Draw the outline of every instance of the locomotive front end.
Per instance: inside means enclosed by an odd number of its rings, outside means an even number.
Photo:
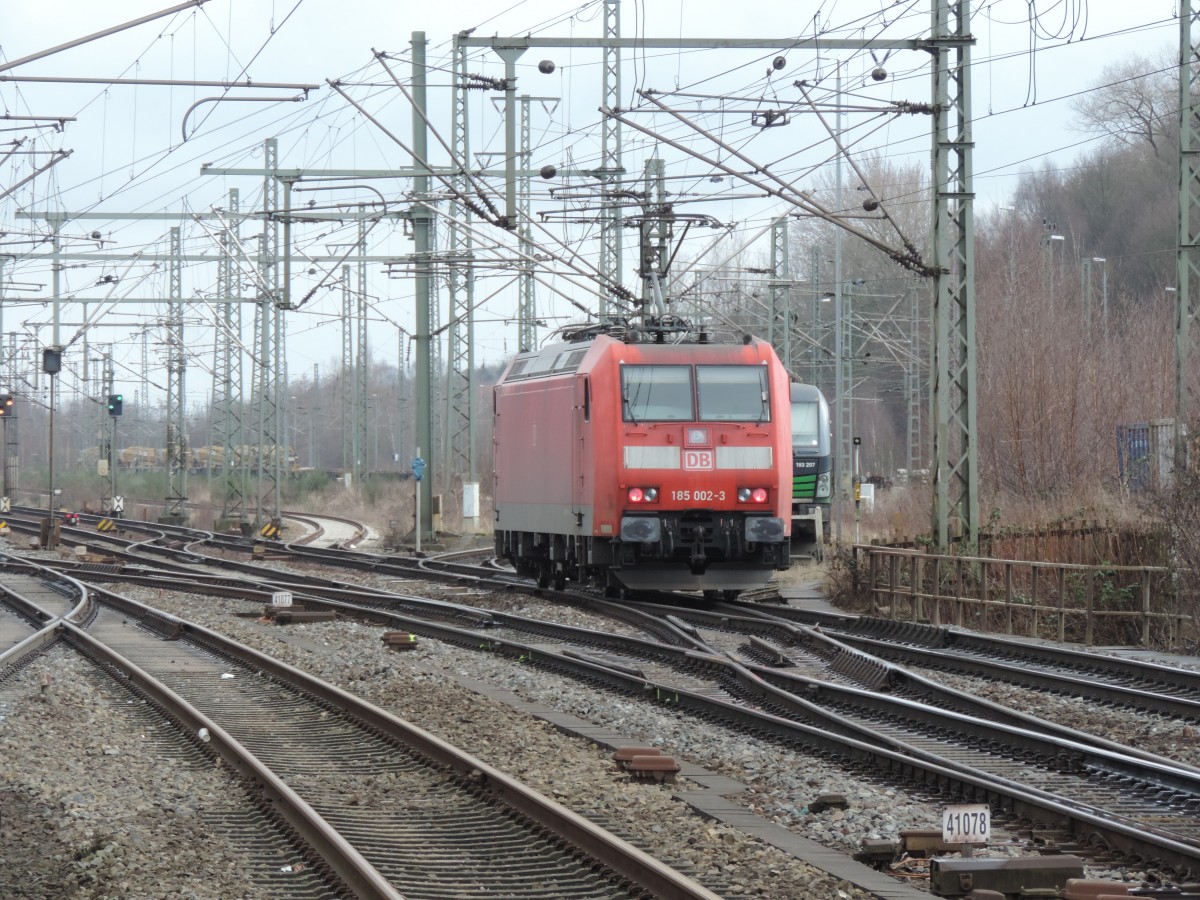
[[[616,541],[612,543],[611,575],[625,588],[734,592],[763,585],[774,571],[787,568],[790,515],[790,424],[786,382],[779,383],[783,371],[767,345],[754,344],[692,347],[684,358],[679,350],[651,347],[622,361],[619,370],[621,410],[612,495],[617,503]]]

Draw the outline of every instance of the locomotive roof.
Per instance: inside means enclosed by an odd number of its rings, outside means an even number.
[[[580,327],[566,336],[567,340],[545,345],[537,350],[521,352],[511,361],[498,383],[572,373],[578,370],[590,350],[601,341],[611,346],[620,344],[669,348],[705,347],[709,348],[743,346],[756,343],[760,340],[746,333],[738,341],[725,334],[713,335],[707,332],[689,332],[690,340],[682,332],[667,335],[663,332],[640,329],[613,332],[608,326]]]

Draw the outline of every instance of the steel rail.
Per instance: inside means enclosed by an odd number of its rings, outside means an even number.
[[[1191,720],[1200,719],[1200,673],[1152,661],[1076,650],[1068,647],[1023,642],[997,636],[979,635],[954,628],[841,615],[737,604],[714,607],[714,616],[732,608],[741,616],[753,615],[776,621],[819,625],[823,632],[875,656],[968,675],[999,678],[1053,692],[1067,691],[1105,702]],[[1159,686],[1163,689],[1131,686],[1111,679],[1121,679]],[[1035,666],[1042,666],[1051,671],[1039,671]]]
[[[637,887],[662,900],[721,900],[718,896],[676,870],[475,757],[425,731],[348,692],[202,626],[157,612],[151,607],[101,588],[94,588],[107,602],[131,615],[170,620],[178,636],[232,658],[345,711],[387,737],[486,789],[500,802],[572,844],[583,853]],[[188,723],[197,727],[214,727],[197,718]]]
[[[1069,824],[1080,833],[1097,833],[1124,852],[1195,870],[1200,863],[1200,848],[1155,829],[1117,819],[1089,807],[1083,808],[1055,794],[982,771],[845,720],[841,709],[824,707],[807,697],[836,698],[842,703],[887,708],[888,714],[919,717],[936,728],[953,721],[979,735],[979,740],[1007,745],[1028,755],[1079,769],[1091,766],[1197,796],[1197,777],[1164,760],[1137,760],[1097,748],[1004,725],[986,725],[962,714],[925,708],[913,702],[812,679],[795,678],[784,687],[771,667],[736,663],[724,657],[642,641],[633,641],[655,656],[673,658],[677,664],[709,668],[769,711],[762,711],[667,682],[656,681],[635,670],[616,668],[576,655],[551,651],[542,643],[525,642],[450,625],[379,610],[345,610],[346,614],[368,615],[387,624],[474,650],[488,650],[592,682],[607,682],[628,693],[671,706],[687,708],[703,717],[714,717],[791,742],[799,742],[825,752],[838,752],[862,763],[864,747],[880,755],[869,764],[891,771],[908,770],[908,780],[942,783],[948,773],[956,773],[952,781],[965,796],[973,798],[984,785],[998,807],[1028,814],[1034,811]],[[574,638],[581,629],[539,622],[537,632],[540,636],[555,630]],[[768,710],[778,710],[810,720],[801,722]],[[512,624],[519,617],[499,617]]]
[[[1146,834],[1143,829],[1114,822],[1100,815],[1093,822],[1090,812],[1076,809],[1072,821],[1103,830],[1118,845],[1130,852],[1139,853],[1158,846],[1158,854],[1181,854],[1173,858],[1173,862],[1189,867],[1195,866],[1200,850],[1161,835]],[[586,672],[582,677],[593,678],[597,671],[602,671],[607,678],[615,677],[613,671],[585,660],[573,659],[566,656],[555,657],[542,647],[490,638],[482,643],[486,649],[517,654],[527,661],[545,662],[552,659],[554,668],[565,668],[578,674],[581,668]],[[473,648],[480,648],[479,633],[445,626],[438,626],[422,620],[374,611],[373,615],[384,615],[390,623],[399,623],[415,632],[428,634]],[[747,691],[771,693],[770,702],[786,708],[788,704],[795,704],[797,698],[781,699],[787,692],[767,682],[776,675],[770,669],[741,666],[742,673],[737,676]],[[659,696],[674,696],[676,702],[690,693],[667,684],[648,684],[644,678],[636,682],[635,693],[653,688]],[[1023,802],[1012,795],[1014,791],[1024,791],[1028,795],[1029,789],[1007,783],[993,776],[985,776],[984,780],[996,784],[1003,784],[1006,790],[997,796],[1008,795],[1008,804]],[[1038,736],[1019,733],[1020,729],[1009,729],[1016,743],[1036,753],[1026,742],[1036,740]],[[1052,805],[1047,808],[1059,811],[1070,808],[1069,804],[1051,796],[1046,801]],[[693,654],[693,658],[715,666],[714,657],[705,658],[703,654]],[[902,753],[911,766],[922,754]],[[890,749],[896,746],[895,741],[883,741]],[[1181,786],[1168,777],[1165,781],[1175,787]],[[708,698],[695,698],[693,702],[702,703]],[[1094,749],[1089,747],[1086,751],[1070,751],[1090,753]],[[826,728],[826,732],[846,729]],[[880,702],[877,697],[872,697],[871,702]],[[1164,776],[1160,770],[1155,777]],[[619,677],[630,677],[627,672]],[[1049,751],[1051,758],[1056,751]],[[953,770],[954,765],[945,765]]]

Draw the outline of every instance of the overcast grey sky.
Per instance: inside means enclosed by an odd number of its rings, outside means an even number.
[[[58,149],[72,155],[0,201],[10,254],[3,331],[36,330],[48,342],[49,306],[14,302],[49,296],[48,245],[33,242],[47,227],[18,216],[22,211],[71,211],[114,216],[66,225],[65,250],[98,251],[86,235],[101,231],[108,260],[72,261],[62,273],[63,296],[152,298],[168,292],[166,267],[137,261],[134,254],[166,253],[169,221],[116,218],[118,214],[206,212],[227,205],[230,188],[239,189],[242,210],[262,207],[262,178],[204,174],[201,166],[261,168],[263,140],[276,137],[281,167],[389,169],[411,162],[398,145],[325,81],[333,80],[405,143],[410,135],[410,108],[371,50],[388,52],[393,72],[407,80],[412,31],[426,32],[432,123],[449,136],[449,48],[455,32],[569,38],[602,36],[602,4],[534,0],[495,4],[385,4],[363,0],[210,0],[202,5],[7,71],[8,76],[279,82],[316,85],[303,102],[255,100],[205,102],[224,94],[219,88],[13,82],[0,84],[5,111],[10,116],[70,117],[61,131],[12,120],[5,139],[23,142],[5,163],[4,183],[16,184]],[[1135,53],[1155,57],[1176,45],[1178,26],[1169,0],[1133,4],[1114,0],[998,0],[974,5],[975,183],[982,208],[1002,204],[1022,171],[1047,165],[1069,167],[1095,143],[1070,129],[1070,98],[1099,81],[1104,68]],[[638,87],[695,95],[665,99],[749,154],[804,184],[833,153],[822,127],[807,115],[780,129],[753,129],[745,115],[720,115],[721,97],[797,100],[796,78],[828,92],[840,61],[844,87],[863,105],[929,100],[928,55],[920,52],[819,54],[784,49],[785,68],[766,74],[775,51],[642,51],[623,53],[623,105],[636,105]],[[914,38],[930,32],[929,0],[845,0],[800,4],[753,0],[735,4],[705,0],[625,0],[620,17],[623,37],[748,38],[824,36]],[[559,99],[532,107],[533,165],[584,168],[598,164],[602,58],[596,50],[529,51],[518,64],[518,92]],[[355,235],[352,223],[297,228],[295,248],[315,261],[295,268],[294,298],[317,289],[305,307],[287,317],[290,376],[328,373],[340,358],[341,287],[325,273]],[[715,252],[729,252],[787,208],[732,182],[712,182],[710,168],[627,128],[624,163],[633,178],[656,151],[664,157],[673,187],[730,228]],[[72,1],[44,4],[3,2],[2,58],[9,62],[168,8],[143,0],[95,4]],[[190,404],[207,399],[213,338],[206,298],[216,291],[217,226],[182,219],[185,251],[213,257],[184,267],[184,295],[197,301],[189,312],[188,343],[196,357],[187,381]],[[515,289],[501,262],[512,248],[507,235],[483,225],[480,254],[498,260],[479,272],[480,360],[498,360],[515,350]],[[393,362],[414,322],[411,284],[370,266],[372,356]],[[140,366],[139,344],[128,336],[161,314],[161,307],[113,303],[89,309],[89,342],[114,345],[119,382],[130,383]],[[861,115],[848,123],[863,130],[857,151],[925,165],[929,156],[928,121]],[[503,151],[503,120],[489,92],[471,93],[472,151],[483,154]],[[595,263],[597,226],[582,221],[537,238],[554,254],[561,238],[587,266]],[[413,248],[401,224],[380,224],[369,235],[370,253],[401,257]],[[646,126],[711,154],[712,146],[668,117],[639,114]],[[580,316],[574,304],[539,286],[539,311],[551,324]],[[293,202],[372,202],[373,191],[343,187],[336,191],[293,195]],[[63,340],[73,340],[66,364],[76,364],[83,339],[81,309],[64,306]],[[470,70],[499,78],[503,67],[491,50],[474,52]],[[550,263],[545,281],[587,308],[594,299],[556,276]],[[369,182],[392,201],[412,187],[402,178]],[[240,88],[225,97],[289,98],[298,91]],[[637,288],[629,232],[623,276],[627,288]],[[565,208],[537,183],[535,209]],[[698,230],[681,259],[710,243],[713,233]],[[880,62],[890,75],[880,83],[867,75]],[[553,75],[537,72],[542,58],[555,60]],[[577,219],[592,216],[595,207],[579,203]],[[255,223],[244,224],[243,238],[257,233]]]

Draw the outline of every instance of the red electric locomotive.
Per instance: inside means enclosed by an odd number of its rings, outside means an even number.
[[[562,587],[567,580],[601,585],[612,590],[697,590],[726,596],[767,583],[774,571],[788,569],[791,502],[791,437],[788,376],[770,345],[747,335],[741,343],[718,343],[703,332],[649,330],[622,324],[585,327],[542,349],[518,355],[508,366],[494,390],[495,539],[496,553],[543,586]]]

